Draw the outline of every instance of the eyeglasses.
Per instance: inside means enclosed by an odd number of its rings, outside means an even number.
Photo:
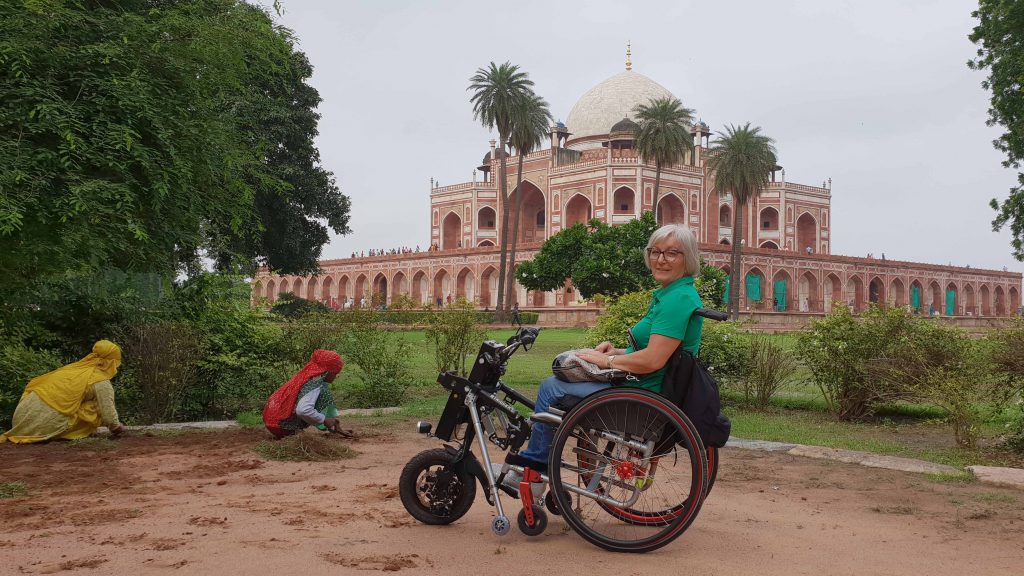
[[[665,262],[673,262],[680,257],[683,253],[676,250],[663,251],[655,248],[649,248],[645,250],[651,261],[656,261],[660,258],[664,258]]]

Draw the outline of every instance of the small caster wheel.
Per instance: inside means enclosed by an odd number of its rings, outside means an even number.
[[[537,507],[533,509],[534,519],[534,526],[530,527],[527,523],[525,510],[520,510],[517,520],[520,531],[526,535],[531,536],[536,536],[542,534],[546,529],[548,522],[546,513],[541,508]]]
[[[545,496],[544,501],[545,506],[548,511],[552,514],[556,516],[561,516],[561,512],[559,507],[553,496],[553,492],[549,490]]]
[[[502,515],[494,518],[492,522],[492,530],[496,535],[501,536],[508,534],[511,528],[511,524],[509,520],[506,516]]]

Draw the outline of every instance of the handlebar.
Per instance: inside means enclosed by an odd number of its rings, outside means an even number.
[[[695,310],[693,314],[716,321],[726,321],[729,317],[728,313],[706,308],[700,308]]]

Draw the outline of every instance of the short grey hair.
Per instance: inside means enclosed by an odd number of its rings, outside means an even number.
[[[657,229],[651,236],[643,253],[644,262],[648,269],[652,269],[648,252],[656,243],[669,238],[676,239],[683,253],[682,257],[684,265],[683,277],[699,275],[700,265],[700,258],[695,235],[688,227],[678,224],[668,224]]]

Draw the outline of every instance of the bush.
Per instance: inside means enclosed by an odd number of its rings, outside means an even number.
[[[35,377],[53,370],[61,366],[62,362],[58,354],[49,350],[35,350],[18,343],[0,345],[0,428],[9,429],[14,411],[28,382]]]
[[[465,299],[460,297],[449,306],[431,315],[426,332],[426,338],[435,348],[435,361],[438,372],[453,370],[464,376],[468,374],[467,362],[482,340],[486,338],[486,332],[479,326],[477,314],[471,305]]]
[[[845,306],[835,308],[826,318],[812,322],[811,327],[798,336],[797,354],[811,372],[830,410],[844,420],[860,419],[871,415],[880,404],[906,398],[907,392],[898,381],[880,381],[878,377],[868,373],[868,364],[876,359],[886,357],[894,346],[911,338],[915,330],[925,320],[916,320],[901,308],[883,310],[874,306],[859,318],[855,318]]]
[[[597,324],[587,332],[587,344],[594,347],[601,342],[608,341],[618,348],[625,348],[628,344],[627,333],[646,313],[650,305],[653,291],[645,290],[626,294],[610,299],[606,310],[598,317]]]
[[[1017,318],[1010,327],[998,330],[989,336],[992,364],[996,378],[1000,381],[1004,402],[1014,407],[1016,414],[1013,420],[1008,426],[1008,432],[1002,441],[1005,447],[1020,454],[1024,454],[1024,320]]]
[[[749,370],[743,386],[745,400],[762,409],[767,407],[771,399],[777,391],[792,380],[797,367],[795,358],[786,350],[765,336],[759,336],[751,338],[749,361]]]
[[[340,319],[343,323],[338,326],[337,334],[341,336],[339,350],[346,360],[345,377],[339,385],[343,404],[350,407],[367,408],[394,406],[401,404],[412,381],[409,366],[409,344],[398,335],[385,329],[382,313],[370,310],[355,310],[342,315],[331,315],[336,319]]]
[[[188,388],[200,385],[196,378],[200,371],[200,361],[206,354],[203,341],[195,329],[184,323],[162,322],[132,326],[122,331],[118,338],[122,345],[127,376],[121,386],[126,390],[126,404],[133,406],[137,412],[129,416],[136,416],[141,423],[149,423],[171,421],[182,411],[182,400]]]
[[[291,293],[280,294],[279,299],[274,304],[271,309],[271,313],[289,320],[293,320],[298,319],[310,314],[321,314],[332,311],[330,307],[318,301],[300,298]]]
[[[729,386],[742,385],[746,380],[750,355],[750,335],[741,331],[737,323],[733,322],[725,322],[705,321],[703,325],[702,339],[699,355],[720,385]]]

